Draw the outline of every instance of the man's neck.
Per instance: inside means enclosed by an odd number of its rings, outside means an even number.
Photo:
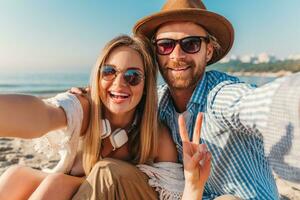
[[[193,93],[194,89],[195,88],[189,89],[178,89],[170,88],[170,93],[177,112],[181,113],[185,111],[188,103]]]
[[[201,74],[201,76],[195,84],[187,88],[180,88],[180,89],[172,87],[169,86],[170,94],[171,94],[174,105],[177,112],[181,113],[187,110],[187,105],[189,102],[198,84],[203,80],[203,75],[205,74]]]

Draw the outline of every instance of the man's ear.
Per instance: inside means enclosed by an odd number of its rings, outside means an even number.
[[[213,55],[214,49],[212,44],[210,43],[208,43],[206,47],[206,62],[208,63],[211,59]]]

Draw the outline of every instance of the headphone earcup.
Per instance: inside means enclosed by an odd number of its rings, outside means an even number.
[[[104,120],[100,120],[102,121],[102,125],[101,138],[103,139],[110,136],[111,134],[111,129],[110,122],[106,119],[102,119]]]
[[[128,137],[127,132],[123,129],[119,128],[117,129],[111,134],[109,138],[110,138],[110,141],[114,149],[112,150],[114,150],[121,147],[122,146],[126,143],[127,143],[128,139]]]
[[[127,134],[126,130],[125,129],[117,128],[116,130],[111,133],[111,135],[114,135],[118,133],[119,132],[123,131]]]

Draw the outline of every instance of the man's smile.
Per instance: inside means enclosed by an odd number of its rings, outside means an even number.
[[[184,71],[190,68],[190,66],[181,66],[183,67],[178,67],[174,68],[168,67],[167,69],[174,71]]]

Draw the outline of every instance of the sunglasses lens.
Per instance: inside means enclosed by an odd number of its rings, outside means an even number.
[[[189,38],[185,38],[180,41],[180,43],[182,50],[186,52],[187,53],[195,53],[199,51],[201,46],[201,39],[198,37],[187,37]]]
[[[116,73],[116,69],[111,66],[103,66],[101,69],[101,77],[105,80],[113,80],[115,77]]]
[[[128,69],[123,75],[124,80],[129,84],[129,85],[134,86],[138,85],[143,79],[144,77],[141,71],[140,71],[136,69]],[[107,81],[111,81],[115,79],[115,78],[119,72],[113,67],[112,66],[104,65],[101,69],[101,78],[102,78]]]
[[[162,40],[158,40],[156,44],[156,48],[158,53],[162,55],[166,55],[171,53],[173,50],[175,46],[175,41],[174,41],[170,39],[160,39]]]
[[[158,54],[163,55],[167,55],[171,54],[175,47],[177,42],[179,43],[181,48],[184,52],[192,54],[195,53],[199,52],[201,47],[201,42],[203,38],[202,36],[202,38],[198,36],[188,36],[190,37],[183,38],[179,40],[169,39],[160,39],[156,41],[156,50]]]
[[[127,70],[124,74],[124,78],[129,85],[134,86],[138,85],[143,79],[143,77],[142,73],[138,70],[132,69]]]

